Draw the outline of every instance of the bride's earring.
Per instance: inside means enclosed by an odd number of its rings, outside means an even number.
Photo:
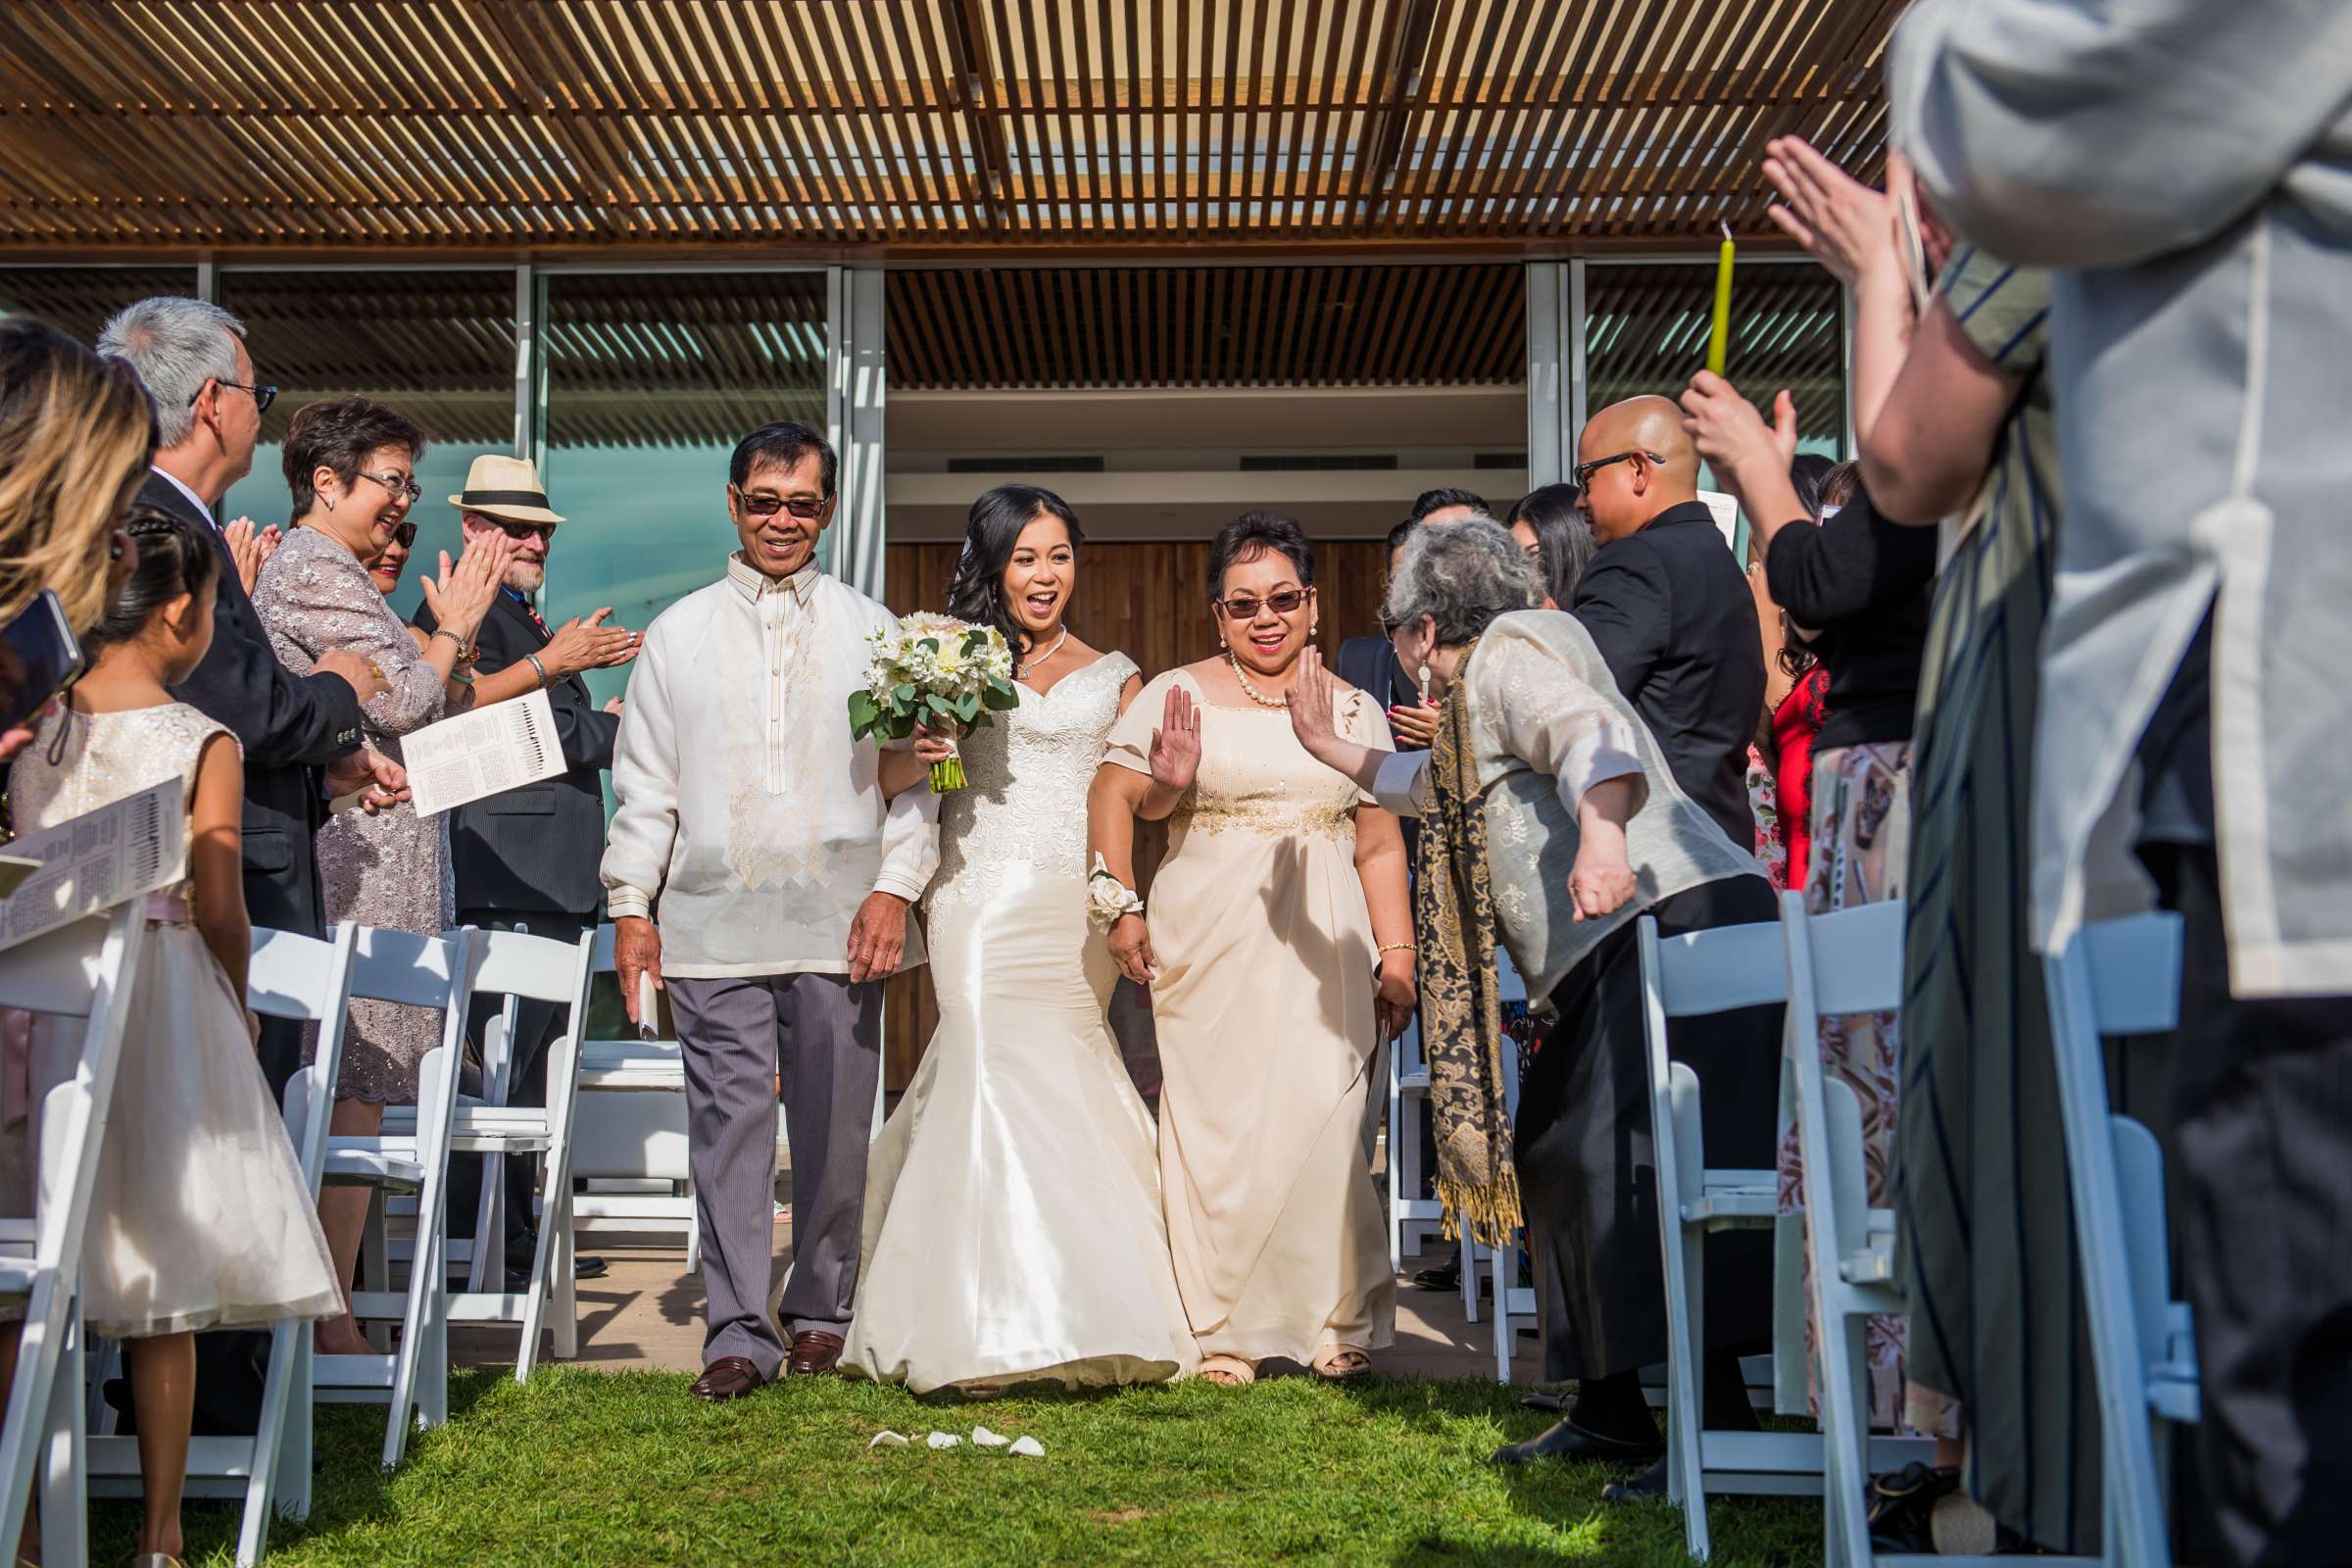
[[[1422,698],[1426,702],[1432,677],[1429,665],[1424,662],[1418,668],[1418,682]]]

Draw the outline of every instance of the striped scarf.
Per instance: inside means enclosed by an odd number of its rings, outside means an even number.
[[[1502,1051],[1511,1048],[1502,1023],[1497,978],[1496,920],[1491,890],[1487,834],[1464,681],[1458,673],[1442,707],[1429,766],[1429,799],[1421,826],[1416,900],[1425,1059],[1429,1066],[1445,1235],[1458,1238],[1464,1226],[1483,1245],[1501,1247],[1523,1220],[1502,1072]],[[1457,667],[1465,672],[1476,641]]]

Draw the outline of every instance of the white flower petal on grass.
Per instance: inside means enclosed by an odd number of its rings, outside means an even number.
[[[958,1446],[962,1441],[958,1435],[935,1431],[929,1434],[927,1441],[928,1446],[933,1449],[947,1449]]]
[[[1045,1456],[1046,1449],[1034,1437],[1023,1436],[1011,1444],[1009,1451],[1014,1454],[1035,1457]]]
[[[885,1430],[875,1435],[868,1445],[869,1449],[882,1446],[906,1446],[909,1441],[906,1437],[890,1430]]]
[[[974,1428],[971,1437],[972,1443],[978,1446],[992,1448],[1007,1446],[1012,1441],[992,1431],[984,1426]]]

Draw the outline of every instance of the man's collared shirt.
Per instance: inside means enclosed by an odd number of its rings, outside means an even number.
[[[810,566],[788,578],[769,580],[735,557],[721,579],[677,602],[649,626],[631,673],[612,775],[617,805],[601,872],[612,917],[648,916],[659,900],[665,972],[688,977],[846,971],[849,926],[867,895],[879,890],[911,902],[922,894],[937,864],[936,796],[919,788],[885,802],[878,778],[879,749],[850,737],[847,698],[863,680],[870,632],[898,623],[884,607]],[[920,961],[919,934],[909,922],[906,963]]]
[[[151,470],[173,486],[194,506],[207,522],[218,529],[220,524],[213,511],[188,485],[175,475],[161,467],[151,466]]]

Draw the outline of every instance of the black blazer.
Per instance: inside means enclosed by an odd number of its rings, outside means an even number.
[[[599,872],[606,830],[601,773],[612,765],[619,717],[600,710],[582,678],[575,674],[554,683],[547,693],[569,772],[458,808],[450,830],[458,907],[468,910],[560,911],[589,917],[599,909],[603,893]],[[476,676],[499,671],[543,649],[552,638],[522,602],[502,590],[477,632]],[[428,607],[419,611],[415,622],[429,633],[437,623]]]
[[[1336,671],[1340,679],[1367,693],[1385,710],[1417,692],[1413,682],[1399,664],[1389,640],[1382,636],[1361,636],[1344,640],[1337,657]]]
[[[322,936],[325,922],[313,837],[325,818],[324,765],[361,745],[361,710],[352,685],[333,674],[295,675],[279,662],[220,533],[170,480],[152,472],[141,489],[139,502],[187,519],[212,540],[220,559],[214,637],[205,659],[173,695],[233,731],[243,749],[245,794],[242,823],[244,885],[249,915],[254,925]]]
[[[1669,508],[1637,532],[1598,549],[1576,591],[1571,611],[1590,633],[1622,692],[1651,730],[1678,786],[1721,824],[1736,846],[1751,846],[1754,821],[1745,786],[1746,753],[1761,714],[1765,686],[1759,627],[1752,595],[1706,504],[1695,501]]]

